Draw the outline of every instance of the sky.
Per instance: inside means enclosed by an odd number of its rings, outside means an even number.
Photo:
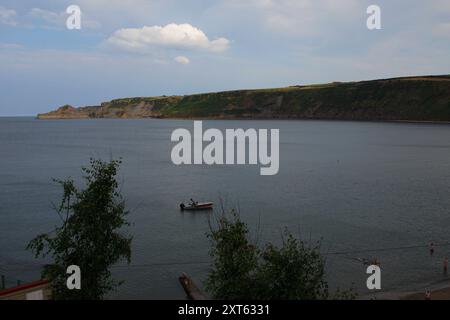
[[[340,81],[354,81],[412,75],[450,74],[450,0],[221,0],[35,0],[31,1],[0,0],[0,116],[21,116],[47,112],[65,104],[76,106],[95,105],[116,98],[140,96],[177,95],[239,89],[262,88]],[[366,24],[369,15],[366,10],[372,4],[381,8],[381,29],[369,30]],[[66,22],[70,16],[65,9],[76,4],[81,10],[81,29],[67,29]]]

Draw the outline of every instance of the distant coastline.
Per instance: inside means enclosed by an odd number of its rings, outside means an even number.
[[[142,97],[118,99],[103,103],[98,106],[89,106],[77,108],[67,105],[50,112],[36,115],[38,119],[91,119],[106,118],[119,119],[142,118],[185,119],[253,119],[266,120],[270,119],[289,120],[301,119],[308,120],[388,121],[405,122],[450,123],[450,74],[440,76],[418,76],[355,82],[335,82],[326,84],[293,86],[284,88],[230,91],[179,96]]]

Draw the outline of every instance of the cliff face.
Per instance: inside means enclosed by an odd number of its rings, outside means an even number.
[[[304,119],[374,120],[446,121],[450,121],[450,75],[398,78],[368,81],[305,86],[294,86],[285,88],[254,90],[244,90],[181,96],[146,97],[119,99],[103,103],[99,106],[76,108],[67,105],[49,113],[37,115],[39,119],[111,118],[215,118],[228,119],[243,118],[266,119],[281,118]]]

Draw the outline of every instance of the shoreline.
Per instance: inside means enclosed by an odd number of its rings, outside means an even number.
[[[377,293],[371,293],[363,295],[357,298],[357,300],[425,300],[425,294],[428,289],[431,293],[431,300],[450,300],[450,279],[446,279],[445,281],[438,283],[431,284],[427,286],[422,286],[417,289],[405,291],[398,291],[396,290]]]
[[[385,123],[394,123],[417,124],[442,124],[449,125],[450,121],[426,120],[374,120],[352,119],[339,119],[317,118],[296,118],[284,117],[270,118],[260,117],[262,118],[254,117],[250,118],[244,117],[191,117],[131,117],[122,118],[116,117],[104,117],[100,118],[90,117],[43,117],[43,118],[36,116],[19,116],[17,117],[3,117],[6,118],[34,118],[34,120],[110,120],[187,120],[193,121],[198,120],[220,120],[231,121],[235,120],[242,121],[246,120],[249,121],[268,121],[272,120],[289,121],[328,121],[351,122]]]
[[[435,290],[431,290],[431,299],[429,300],[450,300],[450,287],[446,287],[446,288]],[[400,300],[425,300],[425,293],[415,292],[417,293],[412,293],[404,294],[406,295],[400,297]]]

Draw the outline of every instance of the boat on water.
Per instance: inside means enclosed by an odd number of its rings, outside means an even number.
[[[180,208],[182,211],[187,210],[192,210],[190,211],[197,210],[211,210],[213,207],[213,203],[211,202],[205,202],[201,203],[196,201],[193,201],[192,198],[190,202],[187,206],[183,203],[180,204]]]

